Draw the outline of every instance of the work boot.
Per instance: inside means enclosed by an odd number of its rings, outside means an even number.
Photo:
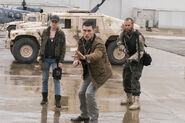
[[[61,101],[61,96],[59,95],[55,95],[55,104],[57,108],[61,108],[60,99]]]
[[[48,101],[47,96],[48,98],[48,93],[47,92],[43,92],[42,95],[43,99],[42,97],[42,100],[40,104],[42,105],[47,104]]]
[[[84,121],[89,121],[89,118],[88,117],[86,118],[79,116],[75,118],[70,119],[72,120],[71,121],[79,122],[83,121],[86,122]]]
[[[123,105],[132,104],[133,103],[132,94],[130,93],[126,93],[126,98],[123,99],[120,104]]]
[[[140,105],[139,96],[134,96],[134,100],[135,100],[133,104],[128,108],[131,110],[135,110],[140,108]]]

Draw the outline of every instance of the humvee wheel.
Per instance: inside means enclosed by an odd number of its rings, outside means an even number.
[[[20,55],[26,58],[28,58],[33,54],[33,50],[31,46],[29,45],[23,45],[20,49]]]
[[[107,48],[107,55],[108,53],[109,60],[111,64],[115,64],[119,65],[123,64],[124,60],[123,59],[125,55],[122,51],[119,51],[119,49],[117,45],[116,41],[114,41],[110,43]]]
[[[21,63],[32,63],[36,58],[38,54],[39,48],[36,42],[29,38],[21,38],[17,40],[13,46],[12,51],[12,53],[17,61]]]

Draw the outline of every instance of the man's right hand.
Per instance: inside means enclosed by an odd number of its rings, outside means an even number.
[[[39,62],[41,58],[39,55],[37,58],[37,62]]]
[[[124,47],[123,51],[126,55],[127,51]]]
[[[80,63],[81,65],[81,61],[79,60],[75,60],[72,65],[73,67],[77,67]]]

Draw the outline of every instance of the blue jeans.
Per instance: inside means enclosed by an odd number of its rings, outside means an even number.
[[[43,71],[42,72],[42,92],[48,92],[48,86],[49,72],[50,66],[52,66],[52,70],[56,68],[57,68],[57,64],[55,59],[46,59],[48,58],[44,59],[44,67],[45,67]],[[55,89],[55,95],[60,95],[60,81],[58,80],[56,80],[53,78]]]
[[[99,110],[97,106],[96,99],[96,93],[98,89],[97,87],[96,89],[92,82],[90,76],[89,76],[85,78],[82,83],[80,87],[79,91],[78,95],[79,93],[80,105],[81,114],[80,116],[85,118],[90,117],[91,120],[98,120],[99,112]]]

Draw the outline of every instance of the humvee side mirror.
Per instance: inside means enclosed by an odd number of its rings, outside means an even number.
[[[21,14],[19,13],[17,13],[14,15],[16,19],[21,19]]]
[[[9,12],[8,15],[9,18],[13,18],[14,15],[13,12]]]

